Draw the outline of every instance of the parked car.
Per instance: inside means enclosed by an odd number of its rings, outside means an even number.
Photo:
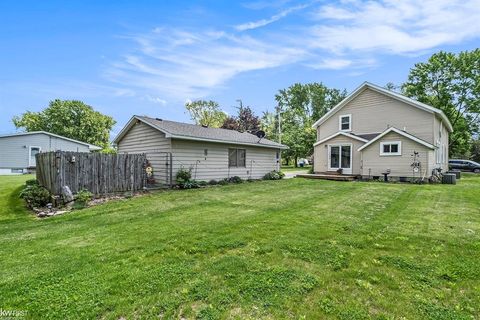
[[[465,171],[469,171],[477,173],[480,173],[480,164],[474,161],[469,160],[453,159],[454,160],[449,160],[449,165],[450,169],[455,169]]]

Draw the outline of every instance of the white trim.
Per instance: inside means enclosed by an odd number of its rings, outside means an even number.
[[[345,132],[341,131],[327,137],[313,144],[315,145],[312,146],[316,146],[325,142],[340,135],[341,135],[366,143],[364,142],[368,142],[368,140],[362,138],[352,134]]]
[[[357,151],[361,151],[375,142],[387,134],[391,132],[394,132],[409,139],[427,147],[431,149],[435,149],[436,147],[435,146],[431,144],[412,135],[393,127],[390,127],[376,137],[365,144],[359,148],[358,149]]]
[[[339,131],[346,132],[351,132],[352,130],[352,123],[351,118],[352,120],[352,115],[350,114],[345,114],[343,115],[339,115]],[[346,118],[347,116],[349,120],[349,128],[347,129],[342,129],[342,118]]]
[[[36,167],[36,162],[35,165],[32,165],[32,158],[31,154],[32,148],[37,148],[39,149],[39,153],[41,152],[42,148],[39,146],[29,146],[28,153],[28,159],[29,167]]]
[[[401,156],[402,154],[402,145],[401,141],[381,141],[380,144],[380,156]],[[394,153],[392,152],[385,153],[383,150],[384,145],[395,145],[395,143],[398,147],[398,151]]]
[[[316,128],[323,123],[345,105],[354,98],[365,89],[369,88],[375,91],[386,95],[393,98],[401,101],[425,111],[430,113],[434,113],[439,115],[445,123],[447,128],[448,128],[449,132],[453,132],[453,128],[450,122],[442,110],[433,107],[428,105],[412,99],[400,94],[373,84],[368,82],[364,82],[358,87],[349,95],[343,100],[335,106],[321,118],[313,124],[312,128]]]
[[[136,120],[140,121],[145,124],[165,134],[165,138],[169,138],[187,140],[220,143],[225,144],[247,146],[251,146],[268,148],[284,150],[288,149],[288,146],[281,145],[281,146],[270,145],[250,143],[244,142],[236,142],[228,140],[212,139],[202,138],[187,136],[174,135],[164,129],[162,129],[149,122],[142,119],[134,115],[125,126],[115,138],[113,141],[114,144],[118,144],[118,143],[128,131],[132,127]]]
[[[348,174],[352,174],[353,170],[352,166],[353,164],[353,144],[351,143],[335,143],[333,144],[328,144],[328,151],[327,149],[328,157],[328,164],[327,162],[328,171],[334,171],[340,169],[341,165],[342,157],[342,152],[341,147],[345,146],[349,146],[350,148],[350,159],[349,168],[342,168],[344,172],[342,173]],[[331,167],[331,148],[334,147],[339,147],[339,157],[338,162],[339,160],[339,166],[337,167]]]
[[[88,143],[73,139],[69,138],[59,135],[44,131],[34,131],[30,132],[26,132],[16,133],[12,134],[0,135],[0,138],[29,135],[39,134],[43,134],[54,137],[69,141],[88,146],[90,151],[91,150],[100,150],[103,148]]]

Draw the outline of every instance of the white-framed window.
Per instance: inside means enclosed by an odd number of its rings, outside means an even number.
[[[380,155],[383,156],[398,156],[402,154],[401,149],[401,141],[385,141],[380,143]]]
[[[340,115],[339,118],[339,130],[342,131],[351,131],[351,114],[347,114],[345,115]]]
[[[36,165],[36,154],[37,154],[41,152],[41,147],[37,146],[30,146],[29,149],[29,166],[31,167],[35,167]]]

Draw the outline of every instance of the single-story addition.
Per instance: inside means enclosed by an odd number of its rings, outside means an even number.
[[[34,171],[36,166],[36,162],[35,155],[41,152],[58,151],[93,152],[102,148],[90,144],[43,131],[30,132],[17,133],[0,136],[0,174],[4,175],[28,173]]]
[[[217,180],[234,176],[238,176],[244,179],[259,179],[272,170],[280,170],[280,163],[281,151],[289,147],[246,132],[209,127],[134,115],[113,141],[119,153],[146,153],[152,168],[156,183],[163,184],[174,183],[176,173],[181,168],[192,169],[192,179],[208,181],[213,179]]]

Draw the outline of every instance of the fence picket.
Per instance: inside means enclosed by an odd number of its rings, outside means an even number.
[[[36,155],[36,174],[39,184],[45,187],[54,195],[60,195],[62,186],[68,185],[73,193],[75,193],[83,189],[88,190],[97,196],[112,194],[117,192],[134,191],[142,190],[146,185],[146,176],[144,166],[147,160],[145,154],[118,154],[114,155],[97,153],[86,153],[55,151],[57,152],[40,153]]]

